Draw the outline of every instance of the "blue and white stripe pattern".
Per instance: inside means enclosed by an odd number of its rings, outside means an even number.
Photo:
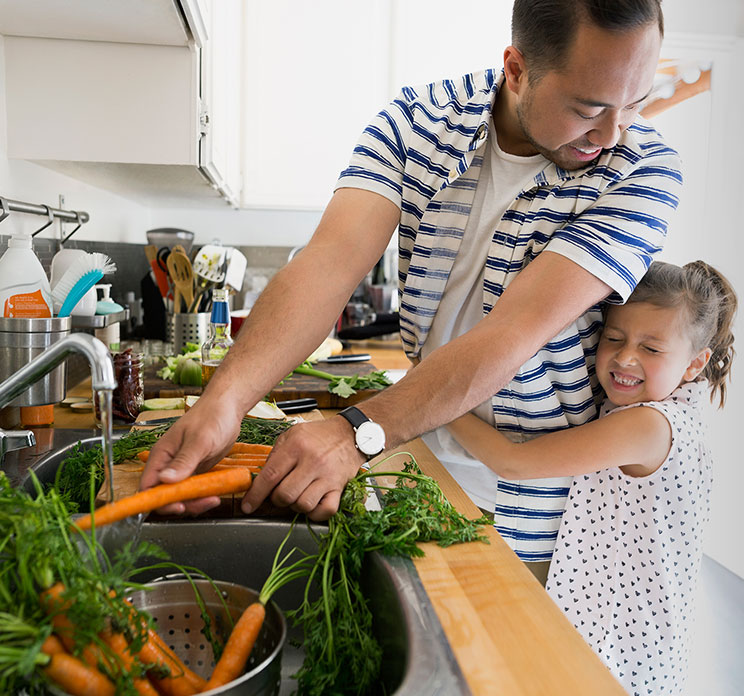
[[[400,207],[399,240],[399,282],[401,337],[408,355],[417,357],[426,339],[458,250],[472,205],[488,137],[490,113],[504,75],[500,71],[488,70],[418,88],[407,87],[365,130],[336,186],[361,188],[382,194]],[[535,177],[532,185],[519,194],[493,233],[484,276],[483,311],[485,316],[511,281],[537,254],[546,249],[564,255],[608,284],[614,291],[608,301],[618,303],[625,301],[664,242],[668,219],[677,205],[682,182],[679,157],[647,122],[639,118],[623,135],[618,144],[585,169],[567,172],[551,162]],[[594,356],[601,326],[601,311],[597,305],[555,337],[522,366],[511,382],[492,398],[497,426],[517,440],[587,422],[596,416],[601,394],[594,373]],[[571,479],[546,480],[521,482],[500,481],[495,527],[524,560],[550,560]]]

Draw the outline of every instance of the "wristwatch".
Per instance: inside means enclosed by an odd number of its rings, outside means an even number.
[[[385,434],[383,428],[377,423],[368,418],[362,411],[355,407],[351,406],[339,412],[339,415],[345,418],[350,424],[355,432],[355,443],[357,448],[368,460],[382,452],[385,446]]]

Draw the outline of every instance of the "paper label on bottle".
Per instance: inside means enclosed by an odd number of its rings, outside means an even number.
[[[32,293],[24,293],[12,295],[5,300],[3,311],[3,317],[30,318],[50,318],[51,314],[50,309],[43,296],[40,289]]]

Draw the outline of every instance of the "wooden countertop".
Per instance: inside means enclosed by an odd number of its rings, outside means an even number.
[[[627,696],[623,689],[493,527],[484,527],[491,544],[477,543],[462,544],[443,549],[432,543],[422,545],[427,556],[413,561],[473,694],[477,696]],[[422,441],[416,440],[396,450],[413,454],[422,470],[439,482],[446,496],[462,514],[475,518],[481,513]],[[406,369],[411,366],[397,342],[355,342],[350,352],[370,352],[373,363],[381,369]],[[55,427],[89,428],[94,426],[92,413],[74,413],[59,406],[55,412]],[[84,382],[68,392],[70,396],[90,394],[90,386]],[[329,411],[323,414],[329,416],[336,412]]]

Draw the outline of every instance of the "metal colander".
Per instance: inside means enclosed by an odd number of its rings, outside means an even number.
[[[202,677],[208,679],[215,665],[212,647],[202,632],[204,624],[191,583],[182,576],[169,577],[149,584],[147,590],[134,592],[129,598],[137,609],[147,611],[155,620],[156,631],[187,666]],[[286,636],[286,624],[282,613],[272,601],[266,605],[265,621],[246,666],[246,672],[238,679],[225,686],[205,692],[212,695],[275,696],[279,692],[281,677],[281,655]],[[213,586],[207,580],[195,579],[194,583],[200,592],[211,619],[213,633],[224,642],[229,636],[231,628],[224,606]],[[257,600],[258,592],[237,584],[215,581],[215,585],[218,589],[235,623],[246,607]]]

